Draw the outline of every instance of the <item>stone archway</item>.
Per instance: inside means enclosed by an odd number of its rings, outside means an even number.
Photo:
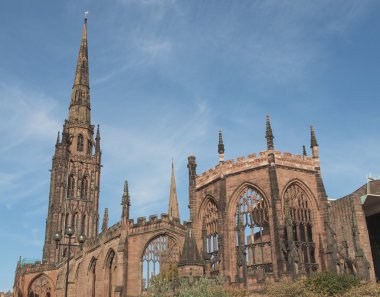
[[[370,241],[372,255],[375,273],[376,279],[378,282],[380,279],[380,234],[379,230],[380,222],[380,213],[377,213],[366,217],[367,226],[368,230],[368,233]]]
[[[30,285],[28,291],[28,297],[52,297],[53,295],[53,288],[51,283],[47,276],[43,274],[41,274],[41,275],[34,279]]]

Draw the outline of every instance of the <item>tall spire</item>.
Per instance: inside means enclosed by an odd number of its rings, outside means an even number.
[[[224,152],[225,152],[223,140],[222,134],[222,130],[219,130],[219,141],[218,145],[219,161],[220,163],[224,162]]]
[[[274,138],[270,122],[270,118],[269,115],[266,115],[266,135],[265,137],[267,141],[267,150],[274,150],[274,142],[273,140]]]
[[[315,134],[315,130],[313,125],[310,126],[311,140],[311,146],[310,146],[312,150],[312,154],[313,158],[318,158],[318,145],[317,140]]]
[[[80,47],[78,56],[76,69],[72,91],[71,100],[68,118],[69,122],[90,123],[91,122],[90,113],[90,103],[89,80],[88,51],[87,32],[87,15],[85,16]]]
[[[174,163],[172,159],[172,165],[171,180],[170,189],[169,206],[168,213],[169,219],[177,218],[179,219],[180,218],[179,213],[177,196],[175,179],[174,170]]]

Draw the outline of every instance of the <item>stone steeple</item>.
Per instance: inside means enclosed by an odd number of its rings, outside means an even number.
[[[90,97],[89,76],[88,53],[87,30],[87,18],[85,18],[83,27],[82,36],[78,57],[77,62],[76,69],[72,91],[71,99],[68,118],[68,122],[87,123],[91,123],[90,104]]]
[[[178,220],[180,217],[179,212],[177,195],[175,179],[174,170],[174,163],[172,160],[172,165],[171,180],[170,189],[169,206],[168,213],[169,219],[177,218]]]
[[[43,253],[43,261],[49,263],[57,263],[64,260],[63,249],[57,249],[53,238],[56,233],[60,233],[64,244],[68,242],[63,233],[68,226],[74,227],[76,237],[81,233],[90,239],[97,236],[99,223],[99,197],[101,162],[100,139],[99,128],[97,134],[96,143],[94,137],[94,130],[95,126],[91,124],[88,58],[87,39],[87,21],[85,17],[81,41],[70,102],[68,117],[64,122],[61,140],[58,134],[55,146],[55,151],[52,162],[48,215],[46,222],[46,229]]]
[[[267,150],[274,150],[274,138],[270,122],[270,118],[268,114],[266,117],[266,135],[265,137],[267,141]]]

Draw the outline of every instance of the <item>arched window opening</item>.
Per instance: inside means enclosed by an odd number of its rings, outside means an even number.
[[[81,234],[85,235],[87,234],[86,229],[86,215],[84,215],[82,216],[81,229]]]
[[[69,215],[69,213],[66,213],[65,220],[65,230],[70,226]]]
[[[30,285],[28,293],[28,297],[50,297],[51,292],[52,288],[49,281],[46,276],[42,275],[41,275],[33,281],[34,282]]]
[[[312,219],[309,199],[305,191],[297,184],[291,184],[286,190],[284,194],[285,218],[288,226],[288,230],[286,235],[289,253],[292,258],[292,262],[294,266],[295,273],[302,272],[309,273],[318,269],[315,257],[315,244],[313,241]]]
[[[75,178],[73,174],[70,174],[68,180],[68,198],[74,198],[75,192]]]
[[[97,260],[93,259],[90,265],[89,272],[89,284],[88,289],[89,287],[89,292],[88,296],[93,297],[95,297],[96,289],[96,261]]]
[[[151,281],[155,278],[166,279],[170,281],[176,279],[177,275],[177,264],[179,260],[179,248],[176,241],[172,238],[166,235],[162,235],[150,241],[144,251],[142,258],[142,286],[143,290],[147,289]]]
[[[82,152],[84,147],[84,139],[82,134],[79,134],[77,140],[77,151],[78,151]]]
[[[208,200],[204,208],[203,217],[202,235],[203,241],[203,256],[207,264],[207,268],[211,275],[218,275],[219,271],[220,258],[218,254],[218,212],[216,204],[212,201]]]
[[[107,259],[106,264],[106,295],[107,297],[111,297],[113,296],[114,280],[114,271],[116,268],[116,261],[114,260],[115,256],[115,255],[114,251],[111,251]]]
[[[81,199],[87,199],[88,197],[87,198],[88,192],[88,179],[87,177],[83,177],[81,181]]]
[[[90,139],[88,139],[87,144],[87,153],[88,155],[92,155],[92,144]]]
[[[76,211],[72,217],[72,221],[71,225],[73,228],[75,233],[79,230],[78,225],[78,214]]]
[[[243,191],[238,200],[236,210],[237,250],[237,261],[240,277],[245,277],[246,274],[256,276],[261,280],[265,278],[265,273],[269,272],[273,272],[271,248],[271,242],[269,226],[268,204],[266,200],[259,192],[252,188],[248,187]]]

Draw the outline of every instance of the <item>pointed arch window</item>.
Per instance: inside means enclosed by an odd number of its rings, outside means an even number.
[[[74,198],[75,192],[75,178],[73,174],[70,174],[68,178],[68,198]]]
[[[90,265],[89,270],[89,287],[88,285],[89,292],[88,296],[93,297],[95,297],[96,289],[96,259],[93,259]]]
[[[259,280],[265,278],[265,273],[273,271],[271,248],[271,242],[269,226],[269,208],[267,200],[263,196],[263,195],[253,188],[248,187],[240,193],[236,208],[236,225],[237,247],[237,261],[239,276],[241,278],[246,278],[246,274],[257,276]]]
[[[86,229],[86,215],[84,215],[82,216],[81,229],[81,233],[79,233],[85,235],[87,234]]]
[[[88,139],[87,144],[87,153],[88,155],[92,155],[92,144],[90,139]]]
[[[72,217],[72,221],[71,225],[73,228],[75,233],[76,231],[77,233],[77,229],[79,229],[78,226],[78,214],[76,211]]]
[[[106,263],[106,276],[105,274],[106,280],[106,296],[108,297],[112,297],[112,294],[114,286],[114,270],[116,269],[115,252],[112,250],[111,250],[108,256]]]
[[[88,179],[87,177],[83,177],[81,181],[81,199],[87,199],[88,193]]]
[[[304,190],[296,183],[294,183],[287,188],[284,194],[284,205],[285,207],[284,211],[287,230],[285,233],[288,246],[288,250],[290,250],[289,256],[292,257],[291,261],[294,265],[295,274],[301,271],[308,273],[317,270],[318,266],[316,263],[315,254],[315,244],[313,241],[313,237],[312,214],[310,206],[310,199]]]
[[[216,205],[213,201],[209,199],[205,205],[203,214],[202,223],[203,254],[204,259],[205,258],[210,274],[215,275],[219,274],[219,269],[220,259],[218,253],[218,210]]]
[[[84,147],[84,138],[82,134],[79,134],[77,140],[77,151],[78,151],[82,152]]]
[[[33,281],[29,288],[28,293],[28,297],[50,297],[52,289],[52,287],[49,281],[46,276],[42,275],[41,275]]]
[[[147,289],[149,285],[153,278],[160,276],[161,278],[165,278],[170,281],[176,279],[177,269],[177,264],[179,260],[179,250],[177,242],[172,238],[166,235],[162,235],[155,238],[149,242],[144,251],[142,258],[142,286],[143,290]]]

